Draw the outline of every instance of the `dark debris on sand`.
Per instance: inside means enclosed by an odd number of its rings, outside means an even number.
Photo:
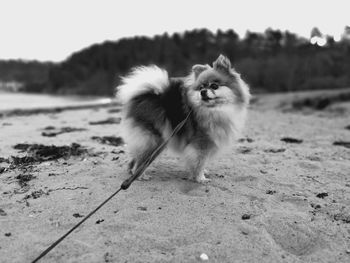
[[[328,196],[328,193],[324,192],[320,193],[319,193],[315,196],[318,198],[324,199],[324,198]]]
[[[323,97],[319,97],[321,98],[306,98],[302,100],[293,102],[293,108],[298,109],[302,109],[300,108],[306,107],[318,110],[322,110],[324,109],[332,103],[332,100],[329,98]]]
[[[348,148],[350,148],[350,141],[335,141],[333,144],[333,145],[338,146],[342,146]]]
[[[38,190],[31,192],[31,194],[25,196],[24,198],[25,200],[30,199],[35,199],[39,198],[43,195],[49,195],[49,193],[44,191],[41,189],[39,190]]]
[[[7,214],[4,210],[0,208],[0,216],[7,216]]]
[[[14,116],[27,116],[41,114],[52,114],[59,113],[64,111],[73,110],[92,109],[109,108],[113,106],[115,107],[119,105],[118,103],[112,102],[113,103],[101,104],[96,104],[78,105],[58,107],[42,108],[36,109],[38,108],[32,109],[18,109],[12,110],[5,112],[0,113],[0,118]]]
[[[44,130],[48,130],[46,131],[51,130],[57,129],[53,126],[48,126],[44,128],[42,129]]]
[[[15,177],[18,181],[17,181],[20,186],[22,187],[26,187],[28,184],[28,182],[35,178],[37,178],[31,174],[19,174],[19,175]]]
[[[121,137],[109,136],[102,136],[104,137],[96,136],[92,136],[91,139],[97,141],[102,144],[105,144],[115,146],[120,146],[124,144],[124,142],[122,138]]]
[[[84,216],[78,213],[74,213],[73,216],[73,217],[78,218],[84,217]]]
[[[105,221],[104,219],[100,219],[96,221],[96,224],[99,224]]]
[[[15,166],[28,165],[34,163],[36,161],[34,157],[28,156],[20,157],[16,156],[12,156],[9,158],[11,166]]]
[[[117,150],[112,150],[111,153],[116,154],[123,154],[126,152],[124,150],[120,150],[116,151]]]
[[[113,109],[109,109],[108,112],[109,113],[117,113],[121,112],[121,108],[111,108]]]
[[[252,150],[252,148],[250,147],[242,146],[237,149],[238,153],[245,154],[247,154],[251,152]]]
[[[121,118],[120,117],[114,118],[116,117],[111,117],[104,120],[98,121],[90,121],[89,124],[92,125],[98,125],[115,124],[120,124],[121,120]]]
[[[334,220],[339,221],[341,221],[345,223],[350,223],[350,215],[348,215],[343,213],[339,213],[334,215]]]
[[[243,214],[241,218],[243,220],[249,220],[251,217],[251,215],[249,214]]]
[[[292,143],[299,144],[303,142],[303,140],[290,137],[284,137],[280,139],[282,140],[281,141],[288,143]]]
[[[22,165],[31,164],[35,162],[40,162],[52,160],[56,160],[60,158],[68,158],[71,156],[79,156],[87,153],[87,149],[83,148],[80,144],[73,143],[69,146],[62,146],[35,144],[28,144],[22,143],[24,144],[16,144],[13,148],[27,153],[27,155],[23,157],[11,156],[11,164],[16,165]]]
[[[266,194],[271,195],[275,194],[276,193],[278,192],[275,190],[266,190]]]
[[[251,138],[247,137],[245,138],[241,138],[237,141],[241,143],[242,143],[246,142],[251,143],[255,141]]]
[[[264,152],[269,153],[281,153],[286,151],[286,149],[284,148],[268,148],[270,149],[265,149]]]
[[[86,129],[82,128],[76,128],[68,127],[56,128],[52,126],[49,126],[44,129],[47,131],[42,132],[42,136],[49,137],[54,137],[61,134],[75,132],[82,131],[86,131]],[[48,129],[49,128],[51,129]]]
[[[0,163],[4,162],[7,163],[9,162],[7,158],[0,157]]]
[[[338,94],[332,95],[320,95],[318,96],[301,99],[292,103],[292,107],[297,110],[299,110],[305,108],[309,108],[317,110],[323,110],[329,106],[330,105],[339,102],[350,101],[350,93],[348,92],[343,92]]]

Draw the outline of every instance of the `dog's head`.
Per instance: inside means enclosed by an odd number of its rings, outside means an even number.
[[[213,63],[212,67],[208,65],[196,65],[192,67],[192,73],[187,81],[189,102],[194,106],[199,107],[212,108],[212,109],[231,104],[238,105],[247,105],[250,97],[248,87],[241,78],[239,74],[231,67],[231,62],[227,57],[220,55]]]

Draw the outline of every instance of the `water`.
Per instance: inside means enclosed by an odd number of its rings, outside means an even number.
[[[62,96],[37,94],[15,93],[6,93],[0,92],[0,111],[4,111],[18,109],[30,109],[53,108],[57,107],[78,106],[103,104],[107,104],[112,101],[111,98],[94,97],[78,96]]]

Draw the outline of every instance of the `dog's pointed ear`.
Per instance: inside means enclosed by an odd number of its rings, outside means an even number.
[[[229,59],[228,58],[221,54],[213,63],[213,68],[216,70],[220,70],[226,72],[230,72],[231,67],[231,63]]]
[[[210,68],[210,66],[208,65],[203,65],[197,64],[192,67],[193,74],[194,72],[195,79],[197,79],[197,78],[201,72],[202,72]]]

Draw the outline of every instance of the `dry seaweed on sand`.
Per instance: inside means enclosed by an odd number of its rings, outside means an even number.
[[[245,138],[241,138],[237,141],[241,143],[246,142],[251,143],[255,141],[251,138],[247,137]]]
[[[15,165],[21,165],[30,164],[36,162],[40,162],[52,160],[56,160],[60,158],[68,158],[71,156],[79,156],[87,153],[87,149],[83,148],[80,144],[73,143],[69,146],[62,146],[35,144],[16,144],[13,148],[27,153],[27,155],[23,157],[19,157],[13,156],[11,157],[12,161],[11,163]]]
[[[6,158],[0,157],[0,163],[4,162],[7,163],[10,161]]]
[[[315,196],[318,198],[324,199],[324,198],[328,196],[328,193],[326,192],[321,192],[323,193],[319,193]]]
[[[342,221],[344,223],[350,223],[350,215],[342,213],[339,213],[334,215],[334,220],[338,221]]]
[[[332,100],[329,98],[322,97],[320,98],[306,98],[300,101],[294,101],[292,105],[294,109],[300,109],[304,107],[306,107],[318,110],[322,110],[324,109],[332,103]]]
[[[44,130],[52,130],[57,129],[53,126],[48,126],[44,128],[42,129]]]
[[[4,210],[0,208],[0,216],[7,216],[7,214]]]
[[[28,156],[19,157],[17,156],[12,156],[9,158],[11,165],[11,166],[28,165],[33,163],[37,161],[36,160],[34,157]]]
[[[41,189],[39,190],[38,190],[31,192],[31,194],[26,195],[24,198],[25,200],[30,199],[35,199],[39,198],[43,195],[49,195],[49,193],[44,191]]]
[[[102,136],[104,137],[96,136],[92,136],[91,139],[94,140],[98,141],[99,143],[104,144],[115,146],[120,146],[124,144],[124,142],[122,138],[121,137],[109,136]]]
[[[338,146],[342,146],[348,148],[350,148],[350,141],[335,141],[333,144],[333,145]]]
[[[109,113],[117,113],[121,112],[121,108],[111,108],[113,109],[109,109],[108,112]]]
[[[42,132],[42,136],[49,137],[54,137],[61,134],[75,132],[82,131],[86,131],[86,129],[84,128],[80,128],[64,127],[57,129],[53,127],[53,129],[49,129],[49,131],[46,131]],[[49,126],[50,128],[53,126]],[[47,130],[46,128],[45,130]]]
[[[89,124],[92,125],[98,125],[115,124],[120,124],[121,120],[121,118],[120,117],[116,118],[115,117],[111,117],[104,120],[98,121],[90,121]]]
[[[281,153],[286,151],[286,149],[284,148],[268,148],[270,149],[265,149],[264,152],[269,153]]]
[[[15,177],[18,181],[17,181],[20,186],[23,187],[27,186],[29,181],[30,181],[35,178],[37,178],[31,174],[19,174],[19,175]]]
[[[239,153],[246,154],[251,152],[252,150],[252,148],[251,147],[241,146],[242,147],[238,147],[237,150]]]
[[[280,139],[282,140],[281,141],[288,143],[294,143],[299,144],[303,142],[303,140],[290,137],[284,137]]]
[[[323,110],[325,109],[332,104],[340,102],[350,101],[350,93],[348,92],[342,92],[342,93],[331,95],[322,95],[311,97],[300,99],[292,103],[292,108],[298,110],[305,108],[310,108],[316,110]]]

